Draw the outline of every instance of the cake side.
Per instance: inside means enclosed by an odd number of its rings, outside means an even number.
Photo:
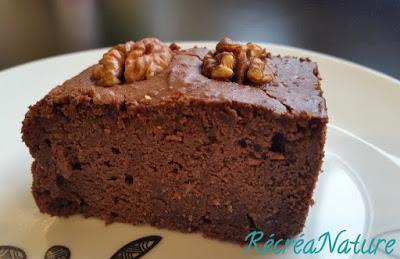
[[[93,106],[66,104],[55,108],[49,118],[36,118],[34,123],[27,126],[26,138],[35,139],[31,145],[38,148],[33,153],[35,160],[33,167],[34,181],[32,191],[41,211],[56,215],[66,216],[77,213],[100,217],[108,222],[149,223],[156,226],[189,231],[201,231],[207,235],[240,242],[251,229],[264,229],[283,237],[288,237],[301,232],[311,201],[312,191],[319,172],[322,153],[324,126],[320,121],[295,121],[277,117],[269,111],[237,104],[197,102],[168,105],[144,109],[140,108],[124,110],[116,106]],[[43,134],[46,129],[49,133]]]
[[[292,236],[301,232],[312,200],[312,195],[322,163],[327,117],[316,65],[310,61],[287,57],[271,57],[268,61],[276,73],[272,82],[258,87],[213,80],[201,74],[202,59],[207,52],[203,48],[175,52],[168,68],[151,79],[107,88],[96,85],[91,77],[92,67],[53,90],[29,110],[23,123],[23,138],[35,160],[32,166],[33,180],[32,192],[40,210],[51,215],[68,216],[76,213],[103,218],[106,222],[147,223],[159,227],[191,232],[198,231],[208,236],[243,243],[244,236],[254,229],[264,230],[283,238]]]

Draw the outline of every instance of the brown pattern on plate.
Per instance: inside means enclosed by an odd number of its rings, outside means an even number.
[[[111,259],[136,259],[142,257],[158,244],[162,238],[161,236],[151,235],[153,236],[147,236],[133,241],[127,244],[121,248],[115,253],[111,257]],[[71,259],[71,252],[69,248],[61,245],[54,245],[47,250],[45,254],[44,259]],[[17,247],[5,245],[4,246],[0,245],[0,259],[26,259],[27,257],[25,252],[21,249]]]
[[[0,259],[26,259],[26,253],[21,249],[17,247],[5,245],[6,246],[0,246]]]
[[[127,244],[117,251],[111,258],[112,259],[136,259],[141,257],[150,251],[153,247],[157,245],[161,238],[160,236],[147,236],[133,241]]]
[[[60,245],[57,245],[50,247],[46,252],[44,259],[70,259],[71,255],[69,248]]]

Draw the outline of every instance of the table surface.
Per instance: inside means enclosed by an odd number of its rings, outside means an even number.
[[[265,1],[249,0],[245,1],[233,0],[206,1],[184,0],[164,1],[166,0],[104,1],[89,0],[49,1],[34,0],[30,1],[16,0],[1,0],[0,5],[0,70],[25,62],[53,55],[113,45],[120,42],[138,39],[147,36],[155,36],[165,41],[200,40],[218,40],[224,36],[243,41],[259,41],[293,46],[313,50],[347,59],[378,70],[399,79],[400,73],[400,0],[318,0],[277,0]]]

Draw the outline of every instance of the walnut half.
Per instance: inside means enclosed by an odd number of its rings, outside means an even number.
[[[132,46],[134,43],[131,41],[124,44],[119,44],[115,46],[105,53],[99,63],[94,66],[92,74],[92,78],[99,84],[105,86],[110,86],[118,84],[121,82],[121,78],[123,74],[125,61],[127,53],[131,50]]]
[[[170,47],[159,40],[155,38],[146,38],[136,42],[129,42],[117,45],[105,53],[99,63],[94,66],[92,74],[92,78],[96,81],[97,84],[108,87],[125,82],[129,83],[142,80],[149,79],[167,68],[171,60],[173,51],[179,48],[176,44],[172,44]]]
[[[271,82],[273,79],[273,74],[265,72],[266,61],[270,54],[265,49],[253,43],[247,43],[245,46],[234,42],[228,38],[224,38],[217,44],[215,52],[210,52],[203,58],[202,73],[206,76],[213,79],[225,81],[233,81],[239,83],[249,83],[253,85],[260,85]]]

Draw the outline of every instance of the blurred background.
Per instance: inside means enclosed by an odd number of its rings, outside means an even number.
[[[318,51],[347,59],[378,70],[400,79],[400,0],[256,0],[238,1],[216,0],[212,1],[200,0],[111,0],[107,1],[85,0],[33,0],[29,1],[19,0],[0,0],[0,69],[4,69],[18,64],[44,57],[76,51],[108,46],[129,40],[134,40],[147,36],[155,36],[165,41],[218,40],[225,35],[237,40],[246,41],[259,41],[293,46]]]

